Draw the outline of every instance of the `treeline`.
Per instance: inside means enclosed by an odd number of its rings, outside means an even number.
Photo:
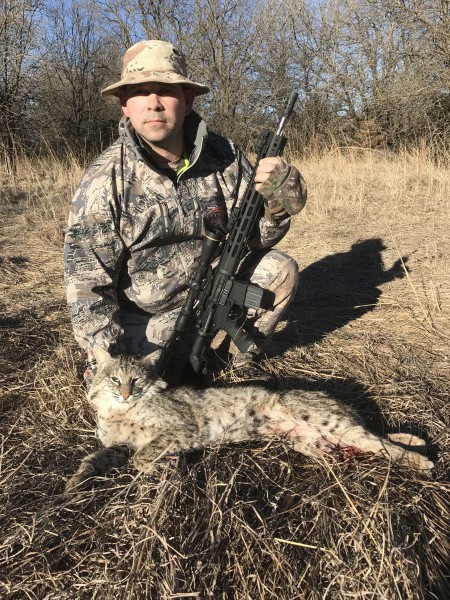
[[[289,136],[292,149],[300,154],[336,145],[398,149],[425,143],[443,156],[448,150],[450,123],[450,0],[253,0],[91,0],[0,0],[0,142],[4,160],[26,153],[51,151],[61,155],[69,151],[84,159],[103,149],[116,135],[119,110],[114,98],[102,99],[98,91],[118,78],[124,49],[141,39],[159,38],[171,41],[185,52],[194,78],[209,85],[213,93],[198,100],[198,108],[214,129],[232,137],[248,150],[256,133],[269,122],[292,88],[301,94]]]

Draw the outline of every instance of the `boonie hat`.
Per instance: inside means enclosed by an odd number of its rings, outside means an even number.
[[[187,76],[187,66],[185,56],[171,44],[161,40],[145,40],[137,43],[127,50],[123,59],[123,67],[120,80],[102,90],[101,95],[117,95],[120,88],[127,85],[134,85],[149,82],[159,82],[173,84],[183,84],[193,89],[196,95],[206,94],[210,91],[207,86],[191,81]]]

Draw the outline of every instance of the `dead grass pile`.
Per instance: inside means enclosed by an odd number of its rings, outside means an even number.
[[[59,486],[51,472],[48,458],[18,476],[20,499],[8,507],[8,521],[2,527],[4,543],[8,551],[8,598],[57,598],[175,598],[179,597],[218,598],[341,598],[349,597],[404,598],[434,597],[426,591],[444,599],[447,589],[442,570],[449,558],[445,545],[447,504],[438,484],[391,472],[382,464],[313,465],[276,444],[268,448],[230,447],[182,457],[179,464],[162,467],[155,483],[123,473],[68,502],[55,495]],[[61,459],[65,449],[57,449]]]
[[[93,433],[94,421],[81,387],[82,355],[72,339],[62,287],[61,245],[69,198],[81,171],[75,166],[29,164],[14,181],[0,183],[2,227],[0,271],[2,280],[0,335],[2,434],[0,486],[0,594],[7,599],[214,598],[309,598],[447,599],[450,595],[448,530],[450,525],[448,384],[450,372],[448,348],[450,296],[444,259],[450,250],[447,230],[450,177],[437,167],[412,156],[389,158],[373,155],[357,159],[335,155],[302,166],[310,185],[310,205],[282,245],[300,261],[300,288],[286,321],[279,328],[264,366],[291,386],[325,390],[358,407],[375,430],[408,431],[425,437],[437,468],[431,480],[394,468],[377,458],[315,464],[278,442],[223,447],[182,455],[178,460],[163,464],[153,480],[126,467],[95,483],[93,488],[66,499],[62,494],[66,477],[74,472],[83,456],[97,447]]]

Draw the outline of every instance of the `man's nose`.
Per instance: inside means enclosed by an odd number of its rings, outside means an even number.
[[[158,94],[152,93],[148,95],[147,100],[147,105],[149,109],[156,110],[161,109],[163,105],[162,106],[161,100]]]

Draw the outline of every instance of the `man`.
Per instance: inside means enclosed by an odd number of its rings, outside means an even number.
[[[65,243],[65,277],[68,303],[76,339],[91,359],[94,344],[135,354],[153,354],[163,371],[177,316],[185,299],[189,279],[197,265],[205,229],[225,230],[231,209],[243,197],[251,166],[231,141],[209,131],[193,107],[195,97],[209,92],[208,88],[188,78],[185,58],[170,44],[156,39],[137,43],[125,53],[121,80],[101,91],[103,95],[115,95],[120,99],[123,115],[119,125],[120,137],[89,166],[74,197]],[[294,260],[281,252],[269,249],[287,233],[291,215],[300,211],[306,201],[306,188],[299,172],[279,158],[266,158],[260,162],[256,175],[257,189],[265,196],[265,211],[251,241],[251,247],[240,268],[240,275],[275,293],[271,308],[247,313],[245,326],[255,335],[256,344],[243,357],[234,348],[236,365],[251,360],[260,353],[293,296],[297,285],[298,269]]]

